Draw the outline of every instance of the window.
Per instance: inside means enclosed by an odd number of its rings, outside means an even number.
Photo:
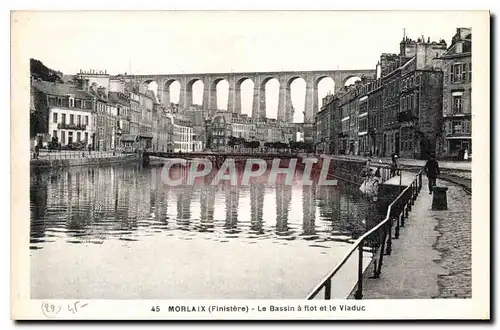
[[[412,95],[409,95],[408,98],[409,103],[408,108],[409,110],[413,109],[413,99]]]
[[[472,69],[472,63],[468,63],[468,81],[471,82],[472,80],[471,81]]]
[[[471,122],[468,120],[467,119],[464,123],[464,133],[467,134],[471,134]]]
[[[57,105],[60,105],[58,106],[62,105],[62,100],[59,96],[57,99]]]
[[[70,114],[70,124],[74,124],[74,115],[72,114]]]
[[[452,71],[450,77],[450,82],[459,82],[461,81],[463,77],[462,76],[463,67],[462,63],[452,64]]]
[[[57,113],[54,112],[53,115],[53,123],[57,123],[58,117]]]
[[[462,96],[452,96],[453,100],[453,106],[452,110],[453,114],[461,114],[462,112]]]
[[[57,139],[57,130],[53,130],[52,137]]]
[[[64,125],[66,122],[66,115],[64,112],[62,115],[61,121]]]
[[[73,98],[69,98],[69,107],[74,107],[74,99]]]
[[[77,115],[77,125],[81,125],[81,115]]]
[[[76,108],[82,108],[82,101],[81,99],[77,99],[73,102],[75,102],[74,105]]]
[[[85,144],[88,144],[88,132],[85,132],[84,134]]]
[[[463,121],[453,121],[452,124],[452,134],[462,134],[463,132]]]
[[[75,141],[80,142],[81,140],[81,132],[77,132],[77,140]]]
[[[66,133],[65,131],[61,131],[61,142],[60,140],[61,145],[64,145],[65,143],[65,133]]]
[[[468,80],[467,79],[468,73],[468,67],[469,67],[468,63],[463,63],[462,66],[461,80],[464,81]]]

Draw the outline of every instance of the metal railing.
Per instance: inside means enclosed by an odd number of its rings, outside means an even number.
[[[365,247],[370,247],[373,253],[373,257],[372,261],[374,266],[372,278],[379,278],[382,270],[384,255],[390,255],[392,251],[392,234],[394,226],[394,239],[398,239],[400,234],[400,228],[403,227],[411,209],[422,187],[422,169],[415,175],[414,181],[402,191],[388,207],[386,217],[379,223],[367,232],[357,239],[346,255],[337,265],[311,292],[307,297],[308,300],[314,299],[323,288],[324,290],[324,299],[331,299],[332,279],[347,262],[357,249],[358,253],[357,282],[355,286],[356,290],[354,297],[356,299],[362,299],[363,295],[363,254]]]
[[[40,149],[37,156],[35,151],[32,150],[30,153],[30,160],[56,160],[73,159],[96,158],[104,158],[121,157],[130,153],[125,153],[121,150],[111,151],[98,151],[92,150],[89,152],[87,148],[87,150],[54,150]]]

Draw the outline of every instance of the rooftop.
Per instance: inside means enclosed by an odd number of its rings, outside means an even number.
[[[70,94],[76,98],[85,99],[92,99],[92,96],[88,92],[81,90],[77,89],[74,85],[54,83],[50,82],[37,80],[33,80],[32,85],[35,89],[49,95],[62,96],[67,96]]]

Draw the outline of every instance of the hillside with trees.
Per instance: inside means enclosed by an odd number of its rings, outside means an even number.
[[[45,66],[41,61],[31,58],[30,61],[30,74],[33,78],[51,82],[56,82],[63,83],[63,76],[62,72],[51,69]]]

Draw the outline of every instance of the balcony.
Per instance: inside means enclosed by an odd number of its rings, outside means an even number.
[[[75,124],[69,123],[71,124],[64,123],[60,123],[57,125],[58,129],[78,130],[86,130],[87,125],[79,124]]]
[[[415,115],[414,117],[413,111],[409,110],[408,111],[400,112],[398,114],[398,122],[402,122],[411,121],[418,118]]]

